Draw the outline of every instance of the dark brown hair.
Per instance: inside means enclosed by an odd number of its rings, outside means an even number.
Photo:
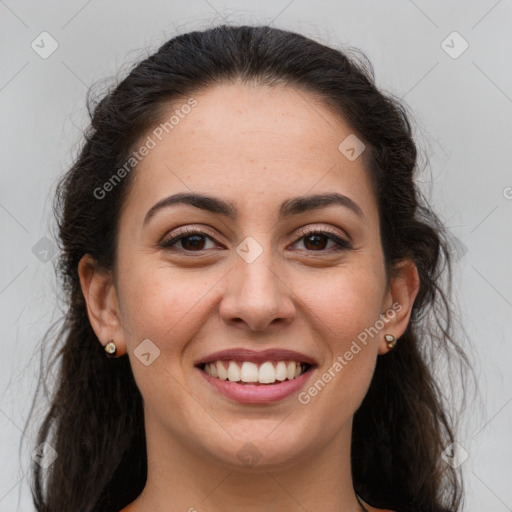
[[[376,89],[373,67],[356,48],[339,51],[292,32],[264,26],[222,26],[175,36],[131,70],[127,77],[95,104],[88,102],[91,123],[77,159],[58,185],[54,206],[61,252],[57,269],[65,295],[66,311],[51,358],[40,377],[43,381],[55,363],[59,364],[49,410],[38,430],[38,444],[47,441],[59,455],[47,470],[34,462],[31,475],[34,504],[39,512],[116,512],[134,500],[145,486],[147,466],[142,398],[134,380],[128,357],[108,360],[89,322],[77,270],[80,259],[88,253],[105,269],[115,268],[118,225],[121,209],[135,171],[129,174],[109,192],[107,199],[99,199],[95,193],[127,160],[135,144],[160,121],[164,107],[177,98],[185,98],[213,84],[238,82],[270,85],[283,84],[314,95],[346,121],[366,146],[364,157],[376,191],[379,211],[382,247],[389,274],[400,260],[411,257],[419,270],[420,288],[409,325],[393,351],[379,359],[368,393],[354,417],[351,455],[354,487],[359,496],[375,507],[418,512],[454,512],[461,509],[462,483],[460,472],[444,462],[441,453],[455,438],[455,409],[447,403],[431,368],[437,357],[455,363],[462,377],[469,363],[454,337],[450,294],[451,270],[448,238],[438,217],[432,212],[416,184],[417,152],[406,110],[399,100]]]

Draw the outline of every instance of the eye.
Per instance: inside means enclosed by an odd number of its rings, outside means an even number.
[[[303,236],[294,243],[296,244],[302,241],[307,251],[322,252],[331,252],[327,249],[334,249],[335,251],[351,249],[352,247],[350,243],[339,236],[338,234],[328,230],[313,229],[303,232]],[[333,243],[332,247],[327,247],[329,241]]]
[[[199,252],[205,249],[210,249],[215,247],[215,242],[213,237],[197,229],[187,229],[182,231],[168,240],[165,241],[160,244],[164,249],[174,249],[189,252]],[[208,241],[213,242],[213,247],[206,247]],[[173,246],[178,245],[177,248]]]
[[[213,236],[195,228],[188,228],[181,231],[174,236],[160,244],[162,248],[175,250],[185,252],[194,252],[198,253],[207,249],[212,249],[216,247],[216,243]],[[294,242],[293,246],[303,241],[306,252],[328,252],[352,249],[352,245],[347,241],[342,238],[336,233],[329,230],[313,229],[302,232],[302,236]],[[213,245],[209,247],[207,245],[210,241]],[[327,247],[330,241],[332,243],[331,247]]]

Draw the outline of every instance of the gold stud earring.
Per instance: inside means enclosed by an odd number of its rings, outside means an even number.
[[[111,358],[115,358],[116,356],[117,349],[115,344],[113,340],[111,340],[104,348],[107,357]]]
[[[396,344],[396,339],[394,335],[390,334],[386,334],[385,336],[385,340],[387,345],[389,349],[392,349]]]

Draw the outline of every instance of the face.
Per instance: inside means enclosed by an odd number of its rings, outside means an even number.
[[[396,313],[377,334],[363,336],[400,297],[387,285],[379,229],[379,215],[371,181],[361,157],[350,160],[337,148],[352,130],[311,95],[283,86],[272,88],[233,84],[214,87],[193,96],[198,104],[160,141],[150,133],[156,144],[137,166],[120,219],[117,263],[110,295],[116,320],[102,326],[95,324],[98,337],[114,338],[121,354],[127,352],[145,406],[146,428],[163,443],[226,464],[242,466],[254,451],[262,469],[307,458],[337,438],[349,435],[352,417],[366,394],[379,353],[385,353],[384,333],[392,332],[397,338],[405,331],[407,303],[401,313]],[[166,200],[178,194],[208,196],[211,200]],[[170,106],[169,116],[186,101]],[[249,383],[230,382],[241,377]]]

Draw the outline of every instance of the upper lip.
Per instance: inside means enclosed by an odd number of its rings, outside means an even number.
[[[248,349],[238,348],[224,350],[215,352],[208,355],[197,360],[194,364],[199,365],[219,360],[224,360],[247,361],[257,363],[261,363],[267,361],[294,361],[316,365],[315,359],[305,354],[295,351],[284,349],[268,349],[261,351],[256,351]]]

